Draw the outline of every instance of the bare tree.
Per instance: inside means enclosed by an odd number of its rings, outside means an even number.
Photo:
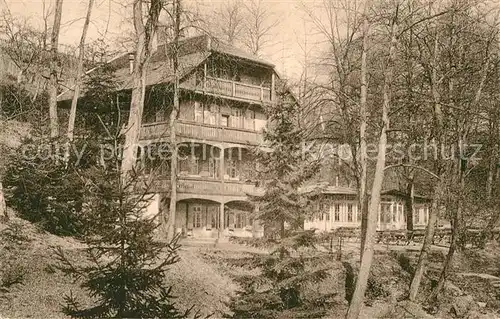
[[[50,72],[49,87],[48,91],[49,95],[49,111],[50,131],[50,135],[53,139],[59,135],[59,130],[57,108],[58,80],[58,52],[59,34],[61,23],[63,0],[56,0],[54,15],[54,20],[52,29],[51,40],[51,47],[50,49],[51,53]]]
[[[475,122],[474,119],[479,110],[479,106],[491,64],[494,55],[491,52],[491,45],[496,37],[498,31],[495,27],[492,31],[488,30],[491,34],[486,35],[487,40],[477,39],[469,39],[468,34],[456,34],[460,41],[469,43],[460,44],[465,46],[471,42],[476,43],[480,43],[485,55],[484,60],[480,62],[481,67],[478,73],[479,82],[474,93],[474,97],[470,103],[462,103],[464,104],[460,111],[455,111],[455,117],[459,119],[459,125],[457,125],[456,139],[457,149],[463,149],[469,139],[470,133]],[[452,205],[452,230],[450,246],[439,277],[438,283],[427,300],[436,300],[444,287],[446,281],[451,267],[455,251],[459,248],[458,244],[464,227],[463,223],[464,203],[467,199],[465,193],[466,179],[473,167],[469,169],[466,164],[467,163],[466,154],[455,162],[456,170],[452,180],[456,190],[456,196],[450,199],[455,203]],[[459,25],[469,24],[469,28],[476,30],[480,30],[481,26],[469,21],[465,21]],[[455,92],[453,82],[449,86],[451,95],[455,96],[455,99],[462,94]],[[470,77],[473,76],[473,72],[467,71],[467,83],[469,83]],[[466,56],[470,57],[473,55],[462,55],[462,57]],[[458,63],[458,65],[463,65],[466,63]],[[459,30],[464,30],[463,25]]]
[[[67,136],[68,141],[73,141],[75,122],[77,110],[77,104],[80,92],[80,88],[82,80],[83,72],[83,66],[85,51],[85,44],[86,38],[91,16],[94,0],[89,0],[87,12],[82,31],[82,33],[78,49],[79,50],[78,57],[78,62],[74,90],[68,123]],[[67,151],[69,152],[69,147]]]
[[[398,24],[397,23],[398,18],[399,4],[397,4],[394,15],[391,17],[390,30],[390,41],[389,54],[384,75],[382,111],[382,125],[379,137],[377,158],[373,184],[372,185],[371,195],[367,219],[366,233],[363,247],[364,249],[362,254],[361,263],[355,288],[346,317],[349,319],[357,319],[362,307],[373,258],[376,232],[377,219],[384,176],[386,159],[387,137],[387,132],[389,128],[389,114],[391,103],[391,87],[393,79],[393,66],[395,58],[395,53],[397,41]]]
[[[360,209],[362,216],[362,225],[360,253],[360,260],[362,260],[364,250],[364,246],[366,234],[367,216],[366,198],[367,176],[368,163],[367,162],[367,143],[366,132],[368,120],[367,99],[367,91],[368,87],[367,80],[367,55],[368,45],[369,23],[365,11],[365,15],[363,23],[363,39],[361,59],[361,68],[360,77],[361,87],[360,92],[359,115],[360,120],[359,125],[359,171],[358,194],[358,206]]]
[[[228,0],[224,2],[221,2],[214,12],[213,16],[208,27],[214,29],[213,33],[222,40],[227,41],[229,44],[234,45],[242,40],[242,36],[244,31],[245,16],[244,15],[244,3],[240,0]]]
[[[279,20],[275,16],[270,9],[263,4],[261,0],[251,0],[244,3],[245,15],[245,20],[244,29],[241,41],[244,47],[256,56],[262,54],[262,50],[271,46],[276,42],[273,36],[275,31],[279,24]]]
[[[17,82],[20,83],[25,79],[29,82],[33,82],[40,77],[39,75],[45,56],[45,42],[46,34],[37,30],[24,19],[17,18],[11,15],[8,10],[2,14],[0,26],[0,31],[2,31],[2,35],[0,35],[2,53],[8,56],[12,62],[18,69],[17,78]]]
[[[173,100],[173,108],[169,118],[170,130],[171,160],[171,182],[169,214],[169,219],[167,235],[167,240],[172,240],[175,236],[175,226],[177,197],[177,167],[178,153],[175,126],[176,128],[176,122],[179,111],[179,51],[179,42],[181,30],[181,12],[182,14],[181,0],[174,0],[172,9],[173,37],[171,57],[173,68],[173,75],[174,79],[173,84],[174,95]]]
[[[162,0],[152,0],[147,11],[146,21],[144,21],[143,14],[144,10],[143,8],[144,0],[134,0],[133,7],[133,21],[136,34],[136,44],[132,77],[133,79],[133,84],[128,122],[127,128],[125,134],[125,139],[122,166],[122,172],[125,176],[133,169],[135,162],[143,110],[146,86],[146,67],[151,56],[154,36],[158,26],[158,22],[162,6]]]
[[[409,299],[413,301],[416,298],[422,277],[424,273],[427,261],[427,257],[430,251],[434,236],[435,227],[438,217],[439,211],[444,193],[444,170],[438,158],[435,164],[435,170],[437,174],[438,180],[434,188],[434,193],[431,206],[429,218],[425,233],[424,240],[409,291]],[[439,146],[445,146],[444,127],[444,122],[441,101],[441,96],[438,89],[438,79],[437,68],[439,49],[439,34],[437,29],[434,38],[434,42],[431,65],[431,89],[433,100],[434,129],[437,137]]]
[[[355,180],[359,195],[358,204],[361,214],[361,259],[366,228],[367,216],[367,200],[366,195],[368,163],[367,158],[367,139],[368,117],[367,100],[368,94],[367,71],[367,57],[370,23],[368,19],[369,0],[361,7],[358,1],[332,0],[325,0],[315,10],[302,6],[316,27],[327,39],[331,55],[319,62],[323,66],[333,67],[331,83],[326,89],[330,94],[325,94],[331,102],[337,106],[330,116],[329,122],[336,128],[331,132],[332,138],[351,145],[351,156],[349,161],[343,161],[343,165],[347,166],[352,176]],[[361,66],[357,61],[361,51]],[[339,121],[339,115],[342,119],[340,124],[333,124]],[[361,47],[358,43],[361,38]]]

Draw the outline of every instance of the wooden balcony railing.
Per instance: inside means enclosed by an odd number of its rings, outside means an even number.
[[[181,137],[222,142],[238,143],[256,145],[261,144],[263,140],[262,134],[258,132],[242,129],[216,126],[197,122],[187,122],[178,120],[176,124],[176,134]],[[150,139],[169,138],[169,126],[168,122],[159,122],[157,123],[150,123],[142,125],[140,135],[142,139]]]
[[[252,85],[234,81],[211,77],[207,76],[205,82],[205,91],[216,94],[256,101],[263,101],[268,102],[272,100],[271,89],[265,87]]]
[[[220,180],[212,180],[199,178],[199,179],[191,177],[179,177],[177,184],[177,189],[178,193],[209,195],[234,196],[240,196],[244,197],[248,194],[257,194],[260,190],[252,183],[247,183],[236,181],[225,181],[223,185]],[[170,189],[170,179],[163,177],[152,180],[148,185],[148,191],[153,192],[168,192]]]
[[[205,180],[183,179],[178,180],[178,192],[183,193],[206,194],[215,195],[238,196],[246,196],[246,194],[253,194],[256,192],[256,188],[254,184],[230,181],[225,181],[224,185],[218,180]]]

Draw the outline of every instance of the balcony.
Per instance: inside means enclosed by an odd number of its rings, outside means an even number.
[[[252,85],[240,82],[239,82],[206,76],[205,83],[203,90],[208,93],[216,94],[235,98],[244,100],[264,102],[271,102],[272,96],[271,89],[265,87]]]
[[[252,183],[248,183],[237,181],[229,181],[225,180],[224,184],[219,180],[212,180],[204,178],[190,177],[179,177],[178,179],[177,192],[183,194],[213,195],[220,196],[239,196],[244,197],[248,194],[252,194],[254,195],[259,193],[259,189]],[[170,187],[170,179],[163,177],[153,180],[148,191],[161,192],[169,191]]]
[[[257,132],[243,129],[217,126],[203,123],[182,121],[178,120],[176,124],[176,134],[181,137],[205,140],[243,144],[260,145],[263,141],[263,135]],[[141,127],[140,135],[142,140],[151,139],[169,138],[169,126],[168,122],[160,122],[145,124]]]
[[[240,196],[246,196],[246,194],[252,194],[256,192],[256,188],[254,184],[252,184],[234,181],[225,181],[223,185],[220,181],[216,180],[187,179],[181,178],[178,182],[178,192],[183,193],[203,194],[212,195]]]

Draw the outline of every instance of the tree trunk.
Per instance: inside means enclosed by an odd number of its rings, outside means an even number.
[[[413,278],[409,290],[409,300],[414,301],[418,293],[422,277],[425,271],[427,261],[427,257],[431,248],[434,236],[435,227],[438,217],[439,209],[444,191],[444,173],[442,172],[441,153],[436,160],[435,166],[438,173],[438,180],[434,190],[434,194],[429,218],[423,243]],[[438,149],[442,149],[444,145],[443,120],[442,108],[440,102],[440,95],[438,89],[437,65],[439,46],[439,37],[436,31],[434,42],[431,76],[431,91],[434,102],[434,112],[435,130],[438,141]]]
[[[412,172],[408,183],[406,188],[406,192],[407,198],[405,202],[406,220],[406,225],[407,231],[412,232],[414,227],[413,222],[413,218],[414,196],[414,176],[413,172]]]
[[[442,180],[439,180],[435,188],[430,213],[423,244],[421,250],[415,271],[410,287],[409,292],[409,300],[414,301],[416,298],[423,275],[425,271],[427,261],[427,257],[430,251],[434,236],[435,226],[438,218],[439,210],[440,205],[444,186]]]
[[[437,299],[444,286],[450,269],[452,264],[454,253],[456,250],[461,229],[462,207],[464,184],[465,181],[463,172],[460,167],[459,176],[459,194],[457,200],[457,206],[454,210],[453,218],[452,223],[452,229],[451,240],[449,250],[445,261],[437,284],[428,298],[429,301],[433,301]]]
[[[395,57],[396,38],[397,26],[396,22],[397,18],[397,13],[393,18],[391,27],[390,40],[389,57],[386,71],[384,75],[382,114],[382,128],[379,138],[376,168],[372,188],[364,245],[359,272],[354,293],[346,316],[347,319],[357,319],[362,307],[369,276],[374,253],[374,248],[376,233],[376,228],[382,188],[384,177],[384,172],[386,159],[387,137],[387,131],[389,127],[389,112],[391,100],[391,89],[393,70],[393,64]]]
[[[158,20],[161,9],[162,1],[158,0],[151,1],[146,24],[144,24],[143,15],[142,0],[135,0],[133,6],[133,12],[134,26],[137,37],[133,71],[132,73],[133,83],[129,115],[127,128],[125,134],[125,139],[122,164],[121,168],[123,177],[130,173],[135,165],[137,148],[144,105],[144,100],[146,87],[145,82],[146,77],[145,68],[148,62],[151,52],[152,40],[158,24]]]
[[[181,9],[181,0],[174,0],[174,39],[172,47],[173,48],[172,57],[174,77],[174,87],[173,108],[169,118],[170,130],[170,144],[172,149],[171,164],[171,187],[168,229],[167,234],[167,240],[172,240],[175,235],[176,205],[177,201],[177,168],[178,152],[176,142],[176,122],[179,110],[179,88],[178,55],[180,31]]]
[[[361,236],[360,259],[361,260],[363,255],[365,238],[366,238],[366,228],[368,220],[367,215],[368,214],[366,197],[367,171],[367,144],[366,139],[367,117],[367,78],[366,80],[367,72],[367,64],[366,59],[367,59],[369,23],[365,15],[363,26],[363,40],[361,60],[361,75],[360,106],[359,110],[360,114],[360,133],[359,131],[360,145],[359,157],[360,175],[358,188],[359,204],[361,215]]]
[[[74,131],[76,116],[77,108],[77,104],[79,96],[83,73],[84,52],[85,48],[85,43],[88,29],[90,21],[93,4],[95,0],[89,0],[88,5],[87,13],[83,27],[82,33],[79,45],[79,50],[77,70],[76,78],[70,112],[68,123],[67,136],[68,142],[72,142],[74,135]],[[70,155],[69,154],[69,147],[66,151],[68,152],[66,156]]]
[[[461,156],[458,161],[458,186],[459,188],[457,202],[457,206],[454,211],[452,225],[452,234],[450,247],[439,278],[437,285],[433,290],[431,294],[428,298],[428,300],[436,300],[443,288],[452,264],[454,253],[459,243],[459,237],[461,233],[462,207],[464,198],[465,180],[465,172],[467,169],[467,160],[463,160]],[[484,85],[486,81],[490,60],[490,56],[483,66],[481,80],[475,94],[475,96],[470,109],[475,110],[479,103]],[[460,149],[463,145],[467,145],[467,133],[469,129],[469,124],[466,120],[460,130],[457,148]],[[452,92],[450,88],[450,96]]]
[[[51,52],[50,73],[48,95],[49,93],[48,105],[49,103],[49,116],[50,134],[51,138],[56,138],[59,134],[59,130],[57,110],[58,77],[58,48],[59,34],[61,22],[63,0],[56,0],[54,19],[51,38]]]

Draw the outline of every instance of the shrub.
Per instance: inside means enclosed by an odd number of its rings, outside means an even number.
[[[0,279],[0,289],[4,292],[8,291],[11,287],[17,284],[22,284],[24,277],[26,273],[24,266],[17,264],[13,265],[12,265],[5,270],[4,271]]]
[[[48,96],[45,91],[34,95],[28,88],[21,84],[15,83],[4,83],[0,85],[0,94],[2,97],[2,107],[0,110],[0,115],[2,118],[13,119],[34,124],[40,125],[40,119],[42,115],[46,114],[45,108],[48,101]]]
[[[410,258],[406,255],[404,253],[392,252],[391,253],[391,254],[397,261],[402,270],[403,270],[409,274],[409,275],[413,276],[414,272],[415,271]]]
[[[368,277],[367,289],[365,295],[368,300],[372,300],[389,296],[389,292],[388,291],[384,289],[383,285],[378,282],[373,276]]]
[[[0,233],[2,239],[8,244],[20,243],[29,241],[30,239],[25,233],[24,229],[24,225],[21,222],[17,221],[12,221],[7,224],[7,228],[6,228],[1,232]]]
[[[95,142],[84,140],[78,140],[72,146],[74,150],[84,150],[82,158],[77,158],[75,152],[71,152],[71,156],[67,164],[63,159],[65,151],[59,147],[64,144],[57,140],[50,140],[29,138],[24,140],[22,145],[12,156],[7,166],[4,178],[5,195],[7,204],[18,212],[20,217],[34,223],[38,224],[45,230],[58,235],[75,235],[80,236],[85,233],[84,224],[85,213],[84,206],[84,182],[81,177],[82,171],[86,170],[93,164],[96,152]]]
[[[326,267],[322,267],[323,263],[321,258],[325,257],[314,250],[315,237],[312,231],[297,231],[287,238],[280,240],[275,250],[269,255],[255,255],[253,263],[261,269],[261,276],[243,276],[239,281],[243,288],[236,297],[231,300],[229,307],[232,312],[231,318],[275,318],[286,312],[292,318],[304,317],[311,318],[323,317],[330,301],[331,295],[325,296],[315,296],[316,300],[307,298],[305,292],[306,288],[325,279],[328,275]],[[317,300],[323,301],[319,305]]]

